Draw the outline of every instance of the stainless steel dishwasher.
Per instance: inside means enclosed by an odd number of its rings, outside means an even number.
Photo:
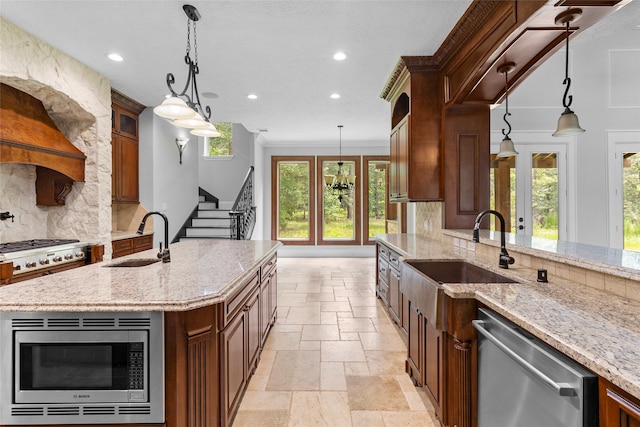
[[[478,427],[549,427],[598,426],[598,395],[597,376],[489,309],[479,309],[479,319],[472,322],[478,333]]]

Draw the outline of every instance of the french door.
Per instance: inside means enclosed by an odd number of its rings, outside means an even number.
[[[502,213],[505,217],[507,232],[556,240],[568,240],[567,215],[568,209],[567,186],[567,145],[563,143],[520,143],[515,146],[519,154],[514,158],[498,159],[492,154],[492,176],[491,207]],[[492,145],[492,153],[498,153],[498,144]],[[496,223],[491,228],[496,229]]]

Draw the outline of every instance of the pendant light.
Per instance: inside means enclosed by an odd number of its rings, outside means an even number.
[[[186,53],[184,59],[188,67],[188,74],[187,81],[182,91],[178,94],[173,88],[176,79],[172,73],[167,73],[166,80],[171,96],[154,109],[154,113],[161,117],[172,119],[175,126],[192,129],[189,133],[199,136],[217,137],[221,135],[210,122],[211,112],[210,106],[202,107],[198,91],[196,79],[199,73],[196,25],[201,16],[197,9],[191,5],[183,5],[183,9],[187,17],[187,34]],[[191,53],[192,39],[191,34],[193,28],[193,47],[194,57],[192,60]]]
[[[507,158],[519,154],[515,149],[513,142],[510,138],[509,135],[511,131],[511,126],[507,119],[507,117],[511,115],[508,109],[508,73],[512,72],[515,68],[515,62],[508,62],[498,67],[497,72],[505,75],[505,112],[503,119],[508,127],[508,130],[502,129],[502,133],[504,137],[500,144],[500,149],[496,157],[501,158]]]
[[[356,176],[351,174],[345,174],[343,170],[343,164],[341,157],[341,132],[344,125],[338,125],[340,134],[339,145],[339,152],[338,171],[336,175],[324,175],[325,189],[338,194],[339,201],[342,201],[343,197],[348,194],[353,190],[355,184]]]
[[[563,105],[565,108],[558,121],[557,130],[551,135],[557,137],[574,136],[586,131],[579,126],[578,117],[570,108],[572,101],[572,95],[568,95],[571,84],[571,79],[568,74],[569,66],[569,47],[570,23],[580,17],[582,13],[581,9],[574,8],[564,11],[555,18],[556,25],[562,24],[566,25],[566,47],[565,70],[565,78],[563,82],[566,86],[563,98]]]

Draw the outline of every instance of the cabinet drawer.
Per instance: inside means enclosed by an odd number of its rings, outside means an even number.
[[[400,255],[395,252],[390,250],[389,253],[389,264],[391,268],[394,268],[399,271],[400,267]]]
[[[378,245],[379,250],[378,254],[379,258],[384,258],[382,259],[388,260],[389,258],[389,249],[386,247],[382,245]]]
[[[389,288],[388,284],[385,283],[381,281],[379,281],[378,286],[378,290],[380,299],[384,302],[385,305],[388,305],[388,296]]]
[[[259,270],[257,270],[250,279],[246,280],[244,284],[236,290],[232,296],[224,302],[224,308],[222,311],[222,327],[226,326],[228,322],[236,313],[244,308],[249,296],[259,284],[260,274]]]
[[[268,278],[272,271],[275,267],[277,262],[277,254],[274,254],[272,257],[261,266],[261,282]]]
[[[144,235],[146,236],[137,237],[133,239],[133,251],[134,253],[154,248],[153,247],[153,235]]]
[[[112,241],[112,258],[116,258],[121,256],[128,255],[133,253],[133,239],[122,239],[120,240]]]
[[[382,259],[378,259],[378,279],[383,281],[388,284],[389,280],[389,266],[387,262]]]

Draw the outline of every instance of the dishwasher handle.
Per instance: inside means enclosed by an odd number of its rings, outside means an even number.
[[[577,395],[575,388],[566,383],[559,383],[550,378],[508,347],[493,335],[484,327],[485,321],[479,320],[472,320],[472,324],[476,330],[494,344],[502,351],[510,357],[523,368],[535,376],[541,381],[556,392],[560,396],[573,396]]]

